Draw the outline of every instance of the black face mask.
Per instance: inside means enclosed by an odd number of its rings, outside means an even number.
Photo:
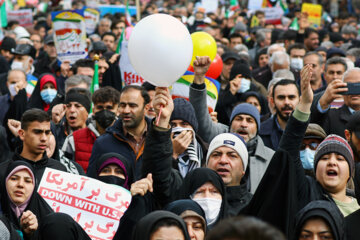
[[[98,180],[99,180],[106,183],[111,184],[117,185],[123,187],[124,187],[125,179],[123,179],[119,177],[111,175],[107,176],[98,176]]]
[[[104,129],[105,129],[111,125],[114,121],[116,116],[114,115],[116,114],[108,110],[102,110],[100,111],[95,113],[94,118],[99,125]]]

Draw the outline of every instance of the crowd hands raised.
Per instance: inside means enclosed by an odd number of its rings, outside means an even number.
[[[46,168],[83,175],[123,187],[131,192],[132,201],[121,220],[113,239],[320,239],[358,239],[359,233],[357,226],[360,221],[360,179],[359,175],[360,147],[360,89],[356,84],[360,82],[360,47],[357,37],[357,15],[342,13],[316,30],[310,28],[308,16],[293,8],[287,19],[298,18],[299,30],[290,30],[286,24],[274,26],[265,22],[265,14],[261,10],[254,13],[260,21],[258,26],[250,27],[250,17],[242,6],[227,19],[222,13],[206,13],[202,7],[195,7],[192,2],[180,7],[164,2],[163,11],[176,17],[192,31],[206,31],[217,41],[217,52],[221,57],[224,66],[217,80],[220,84],[217,104],[213,112],[209,112],[207,101],[206,77],[212,62],[208,56],[197,56],[193,64],[194,79],[189,88],[188,99],[174,98],[168,88],[154,86],[146,82],[141,86],[124,84],[119,66],[121,54],[115,53],[117,44],[126,26],[125,16],[121,14],[105,15],[100,21],[95,33],[87,38],[89,56],[73,63],[58,60],[51,27],[45,19],[56,7],[51,7],[48,13],[35,15],[34,27],[25,29],[14,21],[7,26],[0,47],[0,120],[1,154],[0,158],[1,206],[0,231],[6,239],[91,239],[84,229],[67,214],[56,213],[36,191]],[[95,54],[100,55],[98,76],[100,88],[93,93],[89,91],[94,73],[94,63],[92,59]],[[158,6],[153,2],[140,5],[143,16],[159,12]],[[79,9],[83,2],[75,1],[72,6]]]

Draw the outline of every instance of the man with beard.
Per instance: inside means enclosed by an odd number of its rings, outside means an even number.
[[[86,128],[83,128],[73,132],[72,134],[67,137],[65,141],[62,149],[67,157],[74,160],[81,165],[85,172],[87,171],[90,156],[91,156],[92,147],[95,141],[100,135],[104,134],[107,127],[111,126],[114,122],[118,114],[120,94],[117,90],[109,86],[106,86],[95,91],[92,97],[93,107],[93,113],[92,117],[88,119],[89,122]]]
[[[262,123],[259,134],[263,140],[265,145],[270,148],[276,151],[278,147],[279,142],[287,123],[288,119],[298,103],[299,103],[300,95],[299,87],[297,85],[294,80],[283,79],[276,83],[273,88],[273,93],[270,99],[271,102],[274,106],[276,111],[275,115],[270,118]]]
[[[141,168],[143,148],[144,148],[146,134],[151,120],[145,117],[145,113],[149,106],[150,98],[146,90],[142,87],[133,85],[130,85],[123,88],[120,97],[120,103],[119,108],[120,118],[110,127],[106,129],[106,133],[101,136],[95,141],[89,161],[88,171],[87,173],[89,177],[96,172],[94,164],[96,159],[101,155],[105,153],[112,152],[119,153],[128,159],[130,159],[135,167],[136,175],[137,180],[141,178]]]

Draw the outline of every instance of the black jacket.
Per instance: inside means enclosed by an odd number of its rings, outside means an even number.
[[[315,112],[312,112],[311,118],[311,122],[319,124],[324,130],[328,135],[331,134],[335,134],[345,138],[344,130],[347,123],[352,114],[351,113],[348,107],[349,106],[343,105],[341,108],[337,109],[330,109],[325,113],[323,113],[319,112],[317,108],[315,108],[311,109]]]
[[[276,121],[277,116],[275,113],[275,115],[265,121],[261,123],[259,134],[263,141],[265,145],[266,146],[276,151],[278,148],[281,137],[283,133],[283,131],[278,128]]]

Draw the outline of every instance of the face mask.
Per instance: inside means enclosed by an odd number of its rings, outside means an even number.
[[[111,125],[114,121],[116,117],[114,113],[108,110],[102,110],[100,111],[95,113],[94,118],[99,125],[104,129],[105,129]]]
[[[16,90],[15,89],[15,85],[17,84],[13,84],[9,85],[9,91],[11,96],[16,96],[17,94]]]
[[[50,104],[56,96],[57,94],[57,90],[53,89],[45,89],[40,92],[41,97],[46,104]]]
[[[308,148],[307,148],[304,150],[300,151],[300,158],[302,162],[303,168],[309,170],[313,169],[314,167],[314,158],[315,150],[312,150]]]
[[[250,89],[251,81],[247,79],[243,78],[241,80],[241,85],[239,89],[238,88],[238,93],[243,93],[249,90]]]
[[[208,226],[216,222],[217,219],[220,212],[222,202],[223,201],[219,199],[207,198],[201,198],[197,199],[192,199],[199,204],[204,211],[205,213],[207,224]]]
[[[125,179],[120,178],[116,176],[112,176],[113,175],[109,176],[98,176],[98,180],[102,181],[102,182],[115,185],[127,188],[126,186],[123,186],[125,182]]]
[[[20,69],[24,71],[25,71],[23,64],[23,62],[13,61],[11,65],[11,69],[13,70],[14,69]]]
[[[300,58],[291,58],[290,63],[291,68],[298,70],[301,70],[303,67],[303,60]]]

